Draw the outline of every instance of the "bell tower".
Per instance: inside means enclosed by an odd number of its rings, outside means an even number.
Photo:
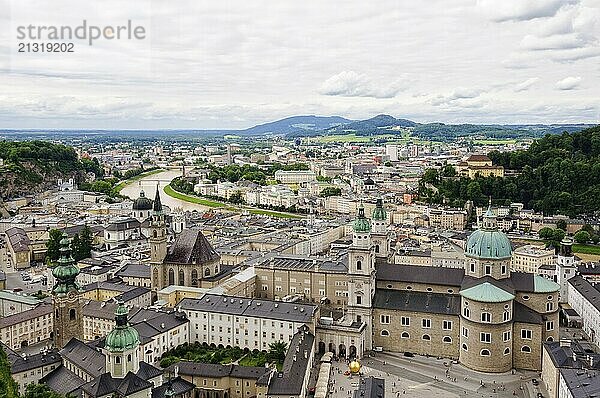
[[[371,234],[375,252],[375,256],[378,258],[387,259],[390,251],[390,241],[389,234],[387,230],[388,223],[387,214],[383,206],[383,199],[377,199],[376,206],[372,213],[372,234]]]
[[[569,238],[565,237],[560,243],[560,247],[557,259],[556,281],[560,286],[559,303],[567,303],[568,299],[568,286],[567,281],[574,276],[576,272],[575,259],[572,249],[573,241]]]
[[[106,337],[104,351],[105,349],[105,360],[106,370],[115,378],[122,378],[126,376],[128,372],[137,373],[139,369],[139,346],[140,342],[139,338],[139,334],[136,329],[129,325],[128,320],[129,309],[120,301],[115,311],[115,318],[116,324],[114,328]]]
[[[371,240],[371,224],[370,220],[366,218],[364,206],[360,203],[357,216],[353,223],[353,240],[348,252],[348,315],[352,321],[366,324],[365,335],[365,349],[371,349],[372,343],[372,301],[375,291],[375,258],[374,247]]]
[[[80,288],[75,281],[80,269],[75,265],[71,254],[70,243],[67,234],[63,234],[62,240],[60,242],[60,257],[57,264],[53,269],[52,273],[56,281],[52,291],[54,315],[54,328],[53,333],[54,343],[57,348],[62,348],[74,337],[83,338],[83,331],[82,308],[80,297]]]
[[[150,235],[149,239],[151,256],[150,262],[152,270],[152,288],[155,290],[160,290],[165,287],[165,277],[163,267],[163,261],[167,253],[167,239],[165,218],[160,197],[160,189],[157,184],[157,187],[150,224]]]

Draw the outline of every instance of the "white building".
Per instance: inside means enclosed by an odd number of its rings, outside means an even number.
[[[275,172],[275,179],[285,184],[297,184],[307,182],[316,181],[316,172],[309,170],[299,170],[291,171],[279,170]]]
[[[199,298],[185,298],[178,304],[177,309],[186,313],[190,322],[189,333],[189,342],[197,341],[211,344],[227,346],[228,345],[252,349],[267,350],[271,343],[281,341],[288,343],[301,326],[305,325],[314,333],[318,311],[317,305],[282,302],[276,301],[211,294],[206,294]]]

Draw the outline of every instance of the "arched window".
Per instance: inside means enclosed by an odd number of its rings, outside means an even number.
[[[481,356],[490,356],[491,354],[489,350],[487,349],[482,349],[480,353]]]
[[[120,357],[118,356],[116,357],[115,358],[115,362],[116,364],[120,364],[121,362]]]
[[[378,253],[380,252],[380,247],[378,243],[376,246],[375,244],[375,252]]]
[[[525,353],[529,353],[531,352],[531,348],[529,346],[525,345],[523,347],[522,345],[521,351]]]
[[[204,276],[210,276],[210,269],[208,267],[205,269]]]
[[[73,308],[69,310],[69,319],[71,320],[75,320],[76,318],[76,313],[75,308],[74,310]]]
[[[183,270],[179,270],[178,275],[178,283],[180,286],[184,286],[185,284],[185,279],[184,272]]]
[[[219,272],[219,268],[217,265],[214,269],[214,275],[217,275]]]
[[[431,337],[429,335],[425,334],[422,336],[423,341],[424,340],[428,340],[427,341],[431,340]]]
[[[362,263],[360,260],[356,262],[356,266],[357,270],[361,270],[362,268]]]
[[[446,343],[452,343],[452,338],[449,336],[444,336],[443,338],[443,342]]]
[[[510,349],[507,347],[506,349],[505,347],[504,354],[504,355],[508,355],[510,353]]]
[[[410,336],[408,332],[402,332],[401,337],[402,338],[410,338]]]
[[[466,343],[465,345],[463,342],[462,347],[462,348],[464,351],[468,351],[468,347]]]
[[[153,271],[153,281],[155,282],[153,282],[155,286],[158,286],[158,269],[155,268]]]
[[[198,285],[198,273],[196,269],[193,269],[191,273],[191,283],[193,287],[197,287]]]
[[[129,353],[127,358],[128,362],[131,362],[132,358],[131,353],[130,355]]]
[[[157,230],[153,230],[153,238],[157,238],[157,234],[158,236],[157,231]]]
[[[168,285],[174,285],[175,283],[174,275],[174,271],[173,268],[170,268],[168,272]]]
[[[549,336],[547,339],[547,341],[551,342],[554,341],[552,336]]]
[[[380,336],[388,336],[390,335],[388,330],[383,329],[380,334],[382,335]]]

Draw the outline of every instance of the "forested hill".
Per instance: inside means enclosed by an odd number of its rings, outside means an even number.
[[[40,192],[55,185],[59,178],[66,179],[73,176],[82,182],[85,172],[92,172],[99,177],[103,176],[103,171],[97,160],[84,159],[80,160],[72,147],[43,141],[23,141],[19,142],[7,141],[0,141],[0,185],[0,198],[5,199]]]
[[[559,213],[571,216],[600,212],[600,125],[573,133],[564,133],[560,135],[547,135],[536,141],[526,150],[511,152],[501,152],[493,151],[489,155],[495,164],[504,166],[507,171],[514,171],[516,175],[504,178],[490,177],[478,177],[474,180],[456,177],[453,168],[447,167],[440,171],[428,170],[421,180],[420,193],[429,203],[446,203],[456,206],[463,206],[466,200],[472,200],[479,205],[484,205],[489,195],[496,203],[522,202],[526,207],[549,214]],[[426,183],[433,184],[439,191],[428,189]]]

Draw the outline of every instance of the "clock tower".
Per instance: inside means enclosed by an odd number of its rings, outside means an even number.
[[[52,291],[54,315],[54,326],[53,335],[54,343],[57,348],[63,348],[72,337],[83,338],[83,325],[80,295],[80,288],[75,280],[79,273],[79,269],[75,264],[71,254],[70,243],[67,234],[63,234],[62,240],[60,242],[60,257],[57,264],[53,269],[52,273],[56,281]]]

